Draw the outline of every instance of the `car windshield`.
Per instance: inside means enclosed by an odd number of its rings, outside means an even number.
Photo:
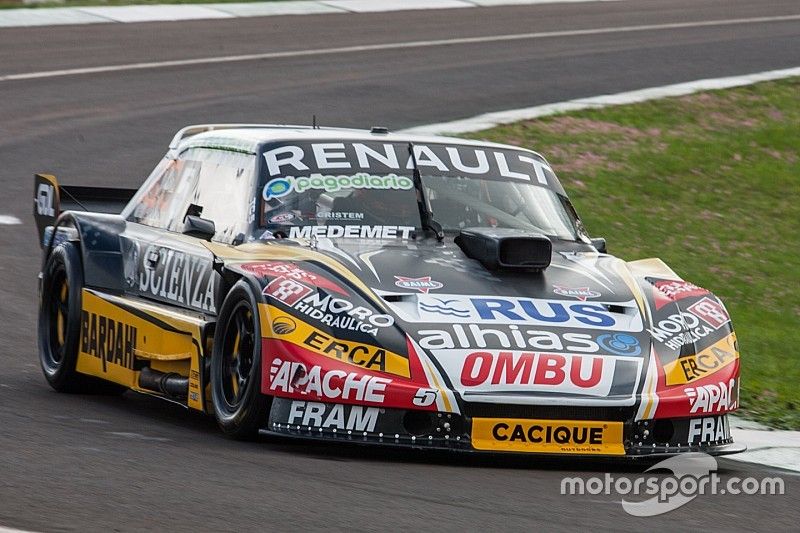
[[[414,182],[414,164],[408,143],[332,142],[285,143],[267,146],[264,151],[259,237],[267,238],[277,235],[293,238],[328,237],[333,238],[411,238],[421,225],[417,191]],[[566,240],[580,239],[579,222],[553,172],[544,160],[532,152],[466,145],[414,144],[413,148],[423,187],[435,219],[447,232],[469,227],[515,228]]]

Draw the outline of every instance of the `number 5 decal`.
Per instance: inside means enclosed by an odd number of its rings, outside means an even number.
[[[422,407],[426,407],[432,405],[436,400],[438,392],[434,389],[420,388],[417,392],[413,398],[412,403],[417,406]]]

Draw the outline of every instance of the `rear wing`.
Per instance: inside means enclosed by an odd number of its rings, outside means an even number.
[[[33,214],[39,237],[39,243],[42,248],[45,244],[44,239],[47,228],[54,226],[57,219],[62,212],[69,211],[80,211],[115,214],[119,214],[138,190],[135,189],[76,186],[63,186],[58,184],[55,176],[46,174],[36,174],[34,180],[34,199]]]

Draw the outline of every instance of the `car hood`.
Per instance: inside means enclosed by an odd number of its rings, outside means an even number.
[[[642,374],[642,360],[649,350],[641,290],[623,261],[578,244],[555,244],[550,266],[541,273],[492,271],[465,255],[453,242],[430,242],[387,244],[358,241],[319,239],[310,257],[293,263],[357,289],[375,310],[393,316],[393,331],[378,327],[362,331],[394,352],[410,351],[430,359],[433,370],[450,389],[467,401],[530,403],[544,403],[566,396],[587,403],[631,404]],[[352,337],[354,332],[332,332]],[[301,303],[292,309],[308,310]],[[317,311],[317,318],[322,320],[323,311]],[[265,243],[266,250],[276,243]]]
[[[387,350],[381,366],[362,365],[367,370],[398,375],[417,386],[425,385],[452,395],[450,404],[487,403],[544,405],[627,406],[633,408],[645,400],[655,405],[656,389],[663,380],[664,368],[675,364],[678,357],[698,352],[697,339],[683,340],[683,333],[657,329],[661,326],[674,329],[669,320],[678,320],[685,329],[684,306],[701,298],[719,301],[702,288],[670,297],[657,285],[663,281],[686,284],[658,260],[628,263],[583,244],[554,242],[550,266],[541,272],[513,272],[489,269],[465,255],[453,241],[377,242],[321,239],[313,243],[258,242],[237,247],[242,260],[278,259],[244,269],[260,275],[271,314],[284,313],[326,333],[325,345],[315,336],[314,353],[345,361],[352,342]],[[712,332],[706,340],[715,342],[731,331],[728,325]],[[687,402],[680,387],[682,407]],[[302,359],[307,366],[316,359]]]
[[[642,290],[622,260],[573,244],[555,244],[550,266],[540,273],[487,270],[481,263],[465,256],[459,247],[451,243],[376,248],[352,243],[329,244],[320,249],[345,258],[392,312],[419,350],[427,352],[452,388],[467,402],[545,403],[569,398],[587,404],[597,403],[632,404],[642,375],[644,356],[649,353],[650,340],[646,322]]]

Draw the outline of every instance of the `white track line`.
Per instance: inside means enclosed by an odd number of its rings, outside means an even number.
[[[438,135],[468,133],[488,129],[498,125],[511,123],[571,111],[634,103],[661,98],[687,95],[701,91],[716,90],[748,85],[760,82],[800,76],[800,67],[763,72],[739,76],[698,80],[689,82],[579,99],[519,109],[490,113],[460,120],[414,127],[403,130],[402,133],[426,135]]]
[[[329,48],[199,58],[136,63],[12,74],[0,76],[0,82],[36,79],[80,75],[211,64],[315,56],[374,51],[423,48],[456,45],[501,42],[559,37],[582,36],[621,33],[739,25],[800,20],[800,14],[791,15],[714,20],[674,23],[626,26],[502,35],[402,42]]]
[[[22,221],[18,218],[14,216],[10,215],[0,215],[0,225],[17,225],[22,224]]]

